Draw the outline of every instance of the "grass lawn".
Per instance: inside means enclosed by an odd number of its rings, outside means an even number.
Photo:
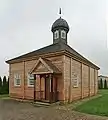
[[[97,98],[92,99],[84,103],[83,103],[75,108],[73,109],[80,112],[81,112],[97,115],[104,116],[108,116],[108,90],[103,90],[99,91],[99,94],[103,95]]]
[[[3,94],[5,95],[0,95],[0,99],[4,99],[9,98],[9,95],[7,94]]]

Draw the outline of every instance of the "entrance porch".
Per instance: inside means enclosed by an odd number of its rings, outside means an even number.
[[[33,68],[30,73],[33,74],[34,74],[34,79],[35,77],[34,84],[34,101],[38,101],[47,102],[51,103],[56,102],[58,101],[58,97],[57,84],[57,80],[58,80],[57,76],[61,74],[61,73],[56,66],[52,64],[52,62],[46,59],[39,58],[38,62],[37,62]]]
[[[41,75],[35,75],[36,80],[35,78],[34,93],[34,101],[51,102],[49,103],[57,102],[58,98],[57,85],[57,78],[54,77],[53,74],[43,74]]]

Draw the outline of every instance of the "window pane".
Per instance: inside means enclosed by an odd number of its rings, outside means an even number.
[[[28,74],[28,85],[34,85],[34,75],[30,74]]]
[[[29,79],[34,79],[34,75],[30,74],[29,75]]]
[[[54,39],[57,39],[59,36],[59,32],[57,31],[55,31],[54,35]]]
[[[63,39],[65,36],[65,34],[63,32],[62,35]]]
[[[73,74],[73,87],[78,87],[78,78],[77,74]]]
[[[64,39],[66,38],[66,33],[63,29],[61,32],[61,38],[65,38]]]
[[[21,79],[20,74],[15,74],[14,77],[14,85],[17,86],[18,84],[18,87],[21,83]]]
[[[16,79],[16,85],[20,85],[20,79]]]
[[[30,79],[29,81],[29,85],[34,85],[34,79]]]

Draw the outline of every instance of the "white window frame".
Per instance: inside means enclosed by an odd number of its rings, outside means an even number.
[[[73,86],[74,88],[78,88],[79,84],[78,76],[76,74],[73,75],[73,83],[74,83],[74,81],[77,82],[76,85],[75,84],[73,84]],[[76,81],[75,80],[76,80]]]
[[[59,31],[57,29],[54,33],[54,39],[55,39],[59,38]]]
[[[61,38],[66,39],[66,32],[67,31],[63,30],[61,32]],[[64,37],[63,35],[64,33]]]
[[[21,86],[21,75],[19,73],[15,73],[14,76],[14,86]],[[20,80],[20,83],[18,84],[17,85],[17,80]]]
[[[30,84],[30,80],[33,80],[34,82],[34,76],[35,75],[31,74],[28,73],[27,75],[28,79],[27,77],[28,81],[28,87],[33,87],[34,85],[35,84]]]

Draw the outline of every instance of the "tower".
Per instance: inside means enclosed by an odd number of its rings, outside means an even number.
[[[62,19],[60,15],[60,18],[55,21],[52,26],[51,30],[53,33],[53,44],[60,42],[65,42],[63,43],[67,44],[67,35],[69,31],[69,26],[66,20]],[[61,10],[60,8],[60,13],[58,14],[61,14]]]

